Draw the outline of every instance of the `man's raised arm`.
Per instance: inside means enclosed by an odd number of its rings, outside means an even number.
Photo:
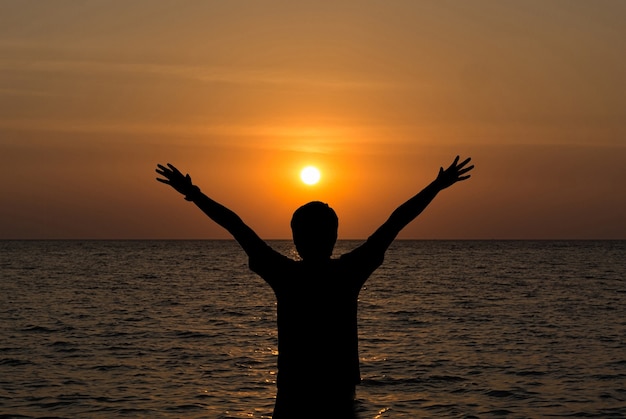
[[[158,178],[156,180],[171,186],[178,192],[184,195],[186,200],[194,203],[208,216],[219,225],[229,231],[249,256],[261,246],[265,244],[261,238],[248,226],[244,223],[238,215],[231,210],[213,200],[201,192],[200,188],[193,184],[189,174],[184,175],[174,166],[168,163],[166,167],[162,165],[158,164],[157,173],[166,179]]]
[[[452,164],[446,169],[440,168],[438,175],[435,180],[428,185],[420,192],[398,207],[391,215],[387,221],[380,226],[367,241],[378,247],[382,247],[383,251],[387,249],[401,230],[421,213],[430,203],[440,191],[458,182],[470,178],[470,175],[465,175],[475,167],[473,165],[467,166],[471,159],[470,157],[459,163],[459,156],[457,156]]]

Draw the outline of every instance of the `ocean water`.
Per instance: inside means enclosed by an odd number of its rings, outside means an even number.
[[[270,287],[248,270],[246,257],[234,241],[0,241],[0,418],[105,418],[118,417],[177,418],[270,418],[274,403],[276,363],[275,301]],[[397,241],[389,248],[384,265],[372,276],[361,293],[359,307],[360,350],[363,382],[356,391],[360,418],[471,418],[626,417],[626,241]],[[303,409],[318,410],[320,419],[334,417],[322,400]],[[290,242],[276,241],[271,244],[286,254],[295,253]],[[358,242],[338,242],[338,254],[356,246]]]

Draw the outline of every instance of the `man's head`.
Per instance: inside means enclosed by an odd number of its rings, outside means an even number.
[[[322,260],[330,258],[337,239],[338,223],[338,218],[334,210],[324,203],[318,201],[314,201],[306,204],[297,209],[294,213],[291,222],[294,243],[299,254],[303,260]]]

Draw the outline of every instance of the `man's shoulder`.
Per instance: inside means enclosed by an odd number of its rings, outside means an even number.
[[[375,246],[369,241],[367,241],[350,252],[342,255],[339,259],[343,268],[352,272],[359,272],[358,277],[367,277],[383,263],[384,259],[384,251],[377,246]]]
[[[249,265],[250,269],[263,277],[270,273],[284,271],[288,269],[297,262],[277,251],[270,246],[267,245],[253,254],[249,255]]]
[[[385,250],[375,245],[370,239],[360,245],[349,252],[341,255],[339,259],[344,261],[357,260],[363,260],[380,259],[384,256]]]

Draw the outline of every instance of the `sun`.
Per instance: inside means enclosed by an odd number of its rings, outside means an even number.
[[[321,175],[320,171],[316,167],[312,166],[308,166],[303,168],[300,173],[300,177],[303,182],[308,185],[313,185],[319,182]]]

